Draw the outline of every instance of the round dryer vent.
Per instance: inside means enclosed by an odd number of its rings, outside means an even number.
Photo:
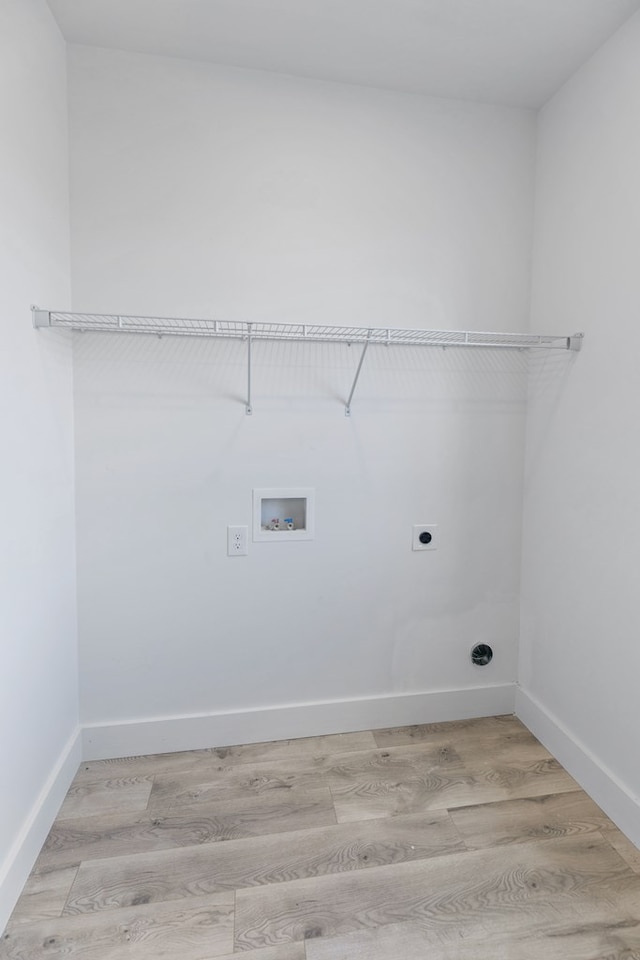
[[[474,646],[471,652],[471,659],[474,664],[478,666],[485,666],[489,664],[493,658],[493,650],[488,644],[479,644]]]

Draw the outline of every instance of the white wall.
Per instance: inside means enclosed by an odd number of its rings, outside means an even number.
[[[569,368],[539,365],[532,382],[526,473],[521,674],[523,712],[633,839],[640,844],[640,765],[638,593],[640,578],[640,447],[638,442],[640,326],[640,274],[638,255],[640,228],[640,16],[634,18],[559,92],[540,114],[532,321],[536,329],[585,330],[584,351]]]
[[[196,739],[252,739],[446,715],[510,709],[515,676],[518,612],[525,365],[522,355],[371,350],[349,420],[342,412],[358,357],[348,346],[256,346],[253,418],[244,416],[244,349],[238,344],[79,335],[74,343],[82,712],[88,755],[196,745]],[[80,47],[71,49],[72,265],[74,308],[269,321],[520,330],[527,324],[535,120],[528,111],[465,104]],[[251,488],[280,485],[316,488],[316,540],[292,544],[253,544],[247,558],[226,558],[226,524],[251,524]],[[439,523],[442,545],[437,552],[411,553],[411,524]],[[475,640],[493,642],[497,658],[485,672],[470,666],[469,649]],[[231,712],[214,725],[170,718]],[[276,707],[325,702],[326,708],[277,711]],[[433,694],[482,687],[477,695]]]
[[[2,667],[0,674],[0,759],[3,785],[0,795],[0,931],[27,875],[79,759],[75,742],[78,720],[74,537],[73,426],[71,348],[66,337],[38,335],[30,325],[30,303],[69,303],[68,163],[65,47],[46,4],[40,0],[6,0],[0,6],[0,211],[0,321],[2,333],[0,344],[0,636]]]

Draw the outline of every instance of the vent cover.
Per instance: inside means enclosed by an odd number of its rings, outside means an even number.
[[[478,666],[485,666],[489,664],[493,658],[493,650],[488,644],[479,644],[474,646],[471,652],[471,659],[474,664]]]

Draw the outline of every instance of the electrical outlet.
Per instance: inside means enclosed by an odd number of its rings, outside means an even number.
[[[412,527],[412,551],[433,550],[438,548],[437,524],[419,524]]]
[[[248,526],[227,526],[227,555],[231,557],[240,556],[244,556],[248,554]]]

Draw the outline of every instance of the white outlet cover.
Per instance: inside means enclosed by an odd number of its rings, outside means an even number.
[[[425,523],[413,525],[412,530],[412,551],[436,550],[438,546],[438,525]],[[420,535],[425,532],[431,534],[431,541],[425,544],[420,541]]]
[[[248,554],[248,527],[245,525],[230,526],[227,527],[227,553],[228,557],[245,556]]]

